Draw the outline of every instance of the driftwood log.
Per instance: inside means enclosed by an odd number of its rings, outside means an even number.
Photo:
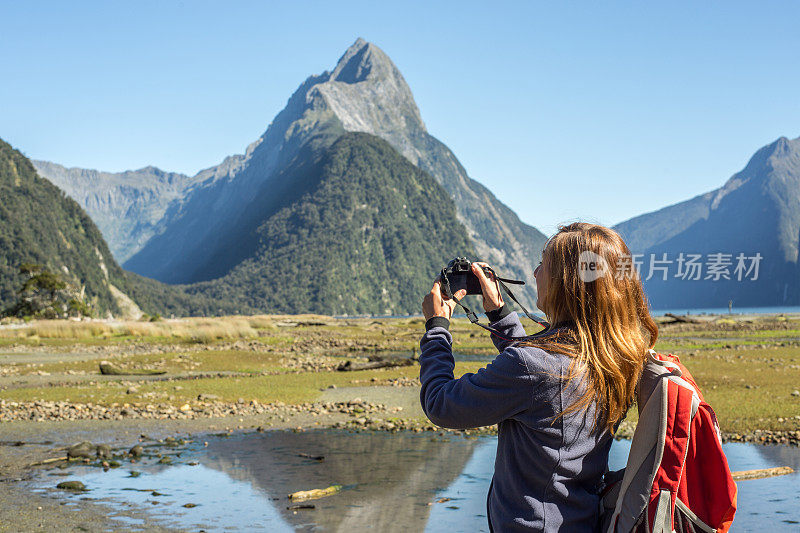
[[[299,453],[298,456],[301,457],[317,461],[324,461],[325,457],[322,455],[316,455],[318,456],[311,455],[304,453]]]
[[[323,489],[314,489],[303,491],[298,491],[288,495],[289,499],[295,501],[300,501],[325,497],[338,493],[342,489],[342,485],[333,485]]]
[[[124,369],[106,361],[104,361],[99,364],[100,373],[104,375],[159,375],[166,374],[166,371],[139,369]]]
[[[675,323],[687,323],[698,324],[703,322],[698,319],[693,318],[686,315],[676,315],[672,313],[665,313],[664,317],[665,316],[671,318],[672,320],[671,322],[667,322],[668,324]]]
[[[395,357],[376,357],[372,356],[368,362],[361,363],[350,361],[340,364],[337,368],[338,371],[355,371],[391,367],[411,366],[415,364],[415,360],[409,358]]]
[[[732,472],[732,476],[734,481],[766,478],[789,474],[793,473],[795,471],[791,467],[785,466],[781,467]]]
[[[70,457],[66,456],[62,456],[60,457],[56,457],[47,459],[29,464],[26,468],[30,468],[36,466],[40,466],[55,463],[55,462],[68,461]]]

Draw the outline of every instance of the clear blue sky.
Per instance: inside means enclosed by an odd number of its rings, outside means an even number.
[[[781,136],[800,136],[800,2],[491,2],[193,2],[48,2],[0,0],[0,136],[30,157],[67,165],[117,171],[150,165],[191,174],[243,149],[260,135],[297,86],[309,75],[331,68],[358,35],[378,45],[395,61],[411,87],[429,131],[452,148],[472,177],[486,185],[527,222],[550,234],[558,223],[577,218],[611,224],[718,187],[744,164],[755,150]]]

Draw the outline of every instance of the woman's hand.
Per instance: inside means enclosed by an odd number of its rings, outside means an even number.
[[[437,279],[434,283],[432,290],[424,298],[422,304],[423,315],[426,321],[434,317],[442,317],[450,320],[453,310],[456,304],[454,300],[446,297],[442,294],[440,281]],[[456,292],[454,296],[460,300],[466,295],[466,291],[462,289]]]
[[[472,262],[471,267],[472,271],[477,277],[480,282],[483,296],[483,307],[486,312],[494,311],[503,307],[504,303],[503,299],[500,293],[499,285],[495,278],[493,273],[490,274],[491,278],[487,277],[482,267],[488,267],[488,263],[478,262]]]

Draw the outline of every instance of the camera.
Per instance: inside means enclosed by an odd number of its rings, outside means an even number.
[[[481,295],[482,291],[479,279],[471,270],[471,261],[464,257],[459,257],[449,262],[447,266],[442,270],[441,275],[442,281],[446,287],[445,280],[449,283],[451,294],[455,294],[459,290],[465,289],[467,295]],[[491,268],[487,267],[482,268],[489,279],[492,279],[493,272]]]
[[[464,289],[467,295],[479,295],[483,293],[479,279],[471,270],[472,262],[464,257],[459,257],[449,262],[447,266],[441,270],[439,279],[441,283],[441,292],[443,297],[450,298],[458,291]],[[527,310],[514,296],[504,283],[509,283],[519,285],[525,285],[524,281],[499,277],[491,267],[483,266],[483,271],[489,279],[495,281],[500,288],[517,304],[529,319],[549,329],[547,321],[530,314]],[[503,338],[503,335],[491,327],[480,323],[476,314],[463,304],[459,299],[455,299],[456,303],[462,307],[470,321]],[[515,337],[514,340],[519,340],[526,337]]]

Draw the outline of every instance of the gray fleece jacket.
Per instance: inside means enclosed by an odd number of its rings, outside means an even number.
[[[426,322],[426,332],[421,341],[420,365],[421,399],[423,410],[432,422],[442,427],[464,429],[498,424],[498,444],[494,473],[487,500],[489,526],[494,531],[547,531],[590,532],[598,530],[599,491],[603,474],[606,470],[612,438],[609,432],[601,427],[591,430],[594,407],[558,418],[558,414],[579,397],[583,389],[576,379],[569,384],[559,377],[568,373],[570,358],[562,354],[552,354],[535,347],[516,346],[493,335],[492,340],[500,353],[487,367],[454,380],[454,360],[448,319],[435,317]],[[493,326],[506,337],[526,335],[516,313],[510,313],[507,307],[487,314]]]

